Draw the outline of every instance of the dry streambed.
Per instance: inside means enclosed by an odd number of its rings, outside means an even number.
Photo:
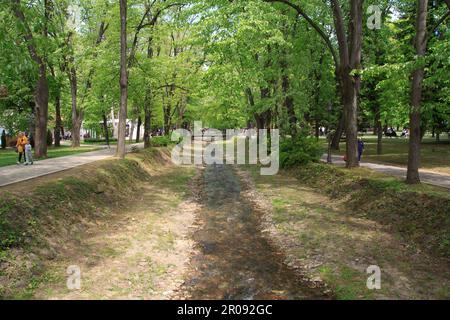
[[[211,165],[204,169],[203,178],[201,182],[201,208],[198,213],[196,222],[197,228],[192,234],[196,250],[190,261],[190,265],[183,285],[176,298],[201,299],[329,299],[330,295],[322,285],[308,281],[294,268],[288,267],[284,262],[284,255],[275,248],[261,232],[260,216],[249,201],[242,196],[242,186],[232,167],[224,165]]]

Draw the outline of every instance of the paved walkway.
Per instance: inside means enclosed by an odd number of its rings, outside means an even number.
[[[0,167],[0,187],[19,182],[66,170],[114,156],[115,152],[115,147],[100,150],[62,157],[37,161],[31,166],[15,165]],[[386,174],[406,179],[406,168],[400,167],[366,162],[362,161],[360,165]],[[450,188],[450,175],[427,172],[420,172],[421,181],[428,184],[448,188]],[[345,166],[342,156],[333,155],[332,160],[334,164]],[[133,147],[143,148],[143,144],[137,144],[127,145],[128,152]],[[323,155],[322,161],[326,162],[327,155]]]
[[[406,179],[407,168],[401,167],[387,165],[371,163],[362,161],[360,164],[361,167],[366,167],[374,170],[380,172],[390,175]],[[420,180],[424,183],[441,187],[450,188],[450,175],[420,171]],[[332,155],[332,160],[333,164],[341,165],[344,166],[343,156]],[[321,160],[325,162],[327,161],[327,155],[323,155]]]
[[[100,150],[61,157],[35,161],[33,165],[28,166],[20,165],[14,165],[2,167],[0,169],[0,187],[27,180],[62,171],[108,158],[114,156],[116,148],[112,146],[110,149],[106,148]],[[143,143],[137,144],[127,145],[127,151],[131,150],[132,146],[143,147]]]

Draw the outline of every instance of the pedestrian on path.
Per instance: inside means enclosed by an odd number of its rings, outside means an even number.
[[[19,132],[18,138],[16,144],[17,151],[19,155],[17,164],[19,165],[22,163],[22,159],[23,157],[23,161],[26,162],[25,153],[25,146],[28,142],[28,140],[24,133],[22,131],[20,134]]]
[[[364,143],[361,138],[358,138],[358,160],[360,163],[362,155],[365,147],[364,144]]]
[[[25,146],[25,156],[26,160],[25,165],[33,165],[33,158],[32,151],[32,147],[29,141],[27,141],[27,144]]]

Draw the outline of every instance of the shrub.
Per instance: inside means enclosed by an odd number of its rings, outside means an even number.
[[[157,136],[151,138],[151,145],[155,147],[164,147],[169,145],[173,143],[171,140],[171,138],[167,136]]]
[[[281,167],[286,168],[293,167],[299,165],[303,165],[312,162],[318,161],[322,155],[323,151],[317,140],[314,138],[300,135],[292,138],[287,138],[280,143],[280,163]]]

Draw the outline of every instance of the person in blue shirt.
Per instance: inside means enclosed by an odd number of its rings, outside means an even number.
[[[361,161],[361,159],[364,149],[364,143],[361,138],[358,138],[358,161]]]

